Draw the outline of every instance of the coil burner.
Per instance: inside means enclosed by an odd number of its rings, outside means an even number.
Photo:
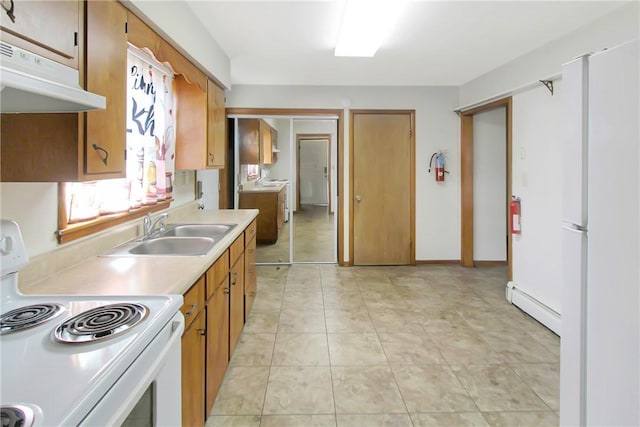
[[[41,324],[59,315],[62,311],[62,306],[58,304],[52,304],[47,303],[43,304],[36,304],[18,308],[5,313],[0,316],[0,335],[15,332],[33,327]]]
[[[57,327],[54,333],[55,339],[60,342],[71,343],[82,343],[95,341],[113,337],[129,330],[146,318],[149,312],[148,308],[142,304],[128,303],[117,303],[94,308],[79,314],[69,319]]]

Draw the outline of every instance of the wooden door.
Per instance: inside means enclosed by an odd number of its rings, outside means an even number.
[[[353,165],[353,257],[354,265],[406,265],[415,263],[414,235],[414,148],[412,132],[413,112],[354,112],[352,117]]]

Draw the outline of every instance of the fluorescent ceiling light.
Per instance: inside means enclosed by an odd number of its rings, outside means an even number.
[[[341,29],[334,53],[338,56],[372,57],[388,34],[409,0],[346,0],[344,9]]]

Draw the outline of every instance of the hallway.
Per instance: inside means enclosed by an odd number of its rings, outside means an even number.
[[[466,269],[456,266],[383,267],[343,268],[332,265],[299,265],[289,267],[259,266],[258,296],[206,426],[438,426],[472,425],[477,426],[558,425],[559,338],[507,302],[504,296],[505,268]]]

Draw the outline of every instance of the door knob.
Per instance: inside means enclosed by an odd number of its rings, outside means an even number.
[[[361,202],[362,199],[360,195],[356,195],[355,199],[356,199],[357,202]]]

